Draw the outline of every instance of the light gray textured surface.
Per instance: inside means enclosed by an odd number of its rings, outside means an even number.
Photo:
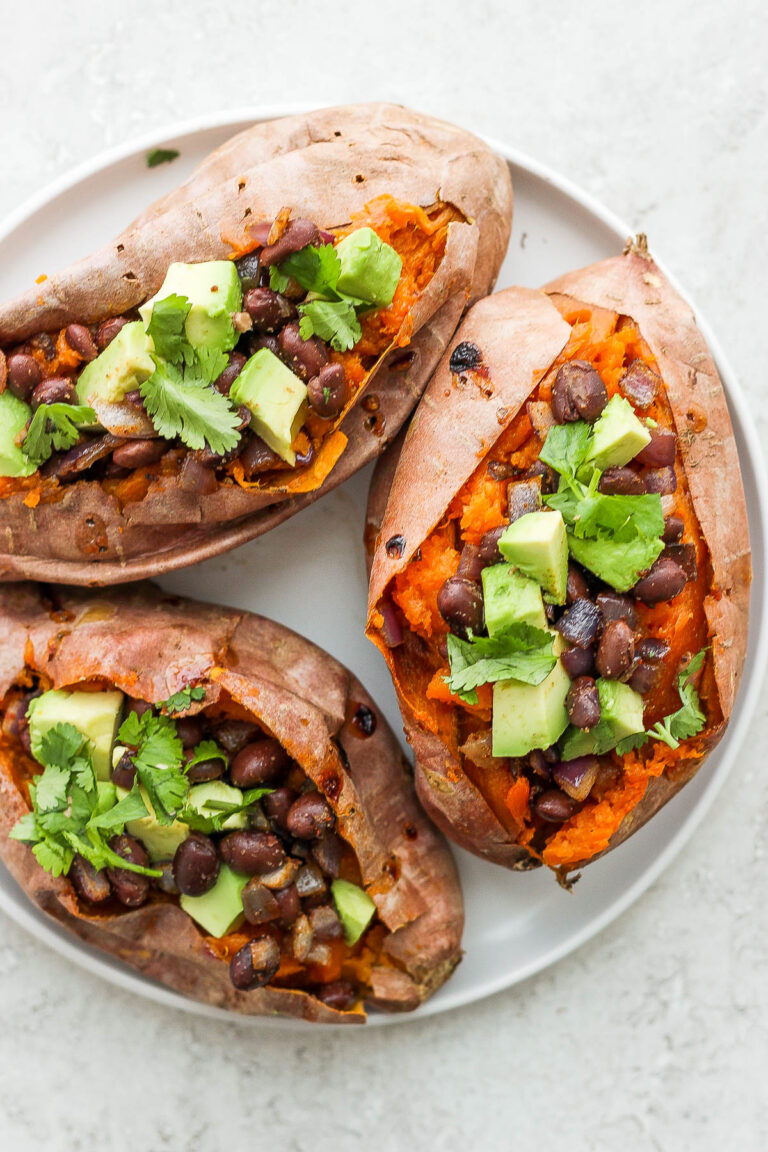
[[[141,1002],[69,967],[3,918],[0,925],[0,1139],[8,1149],[116,1152],[273,1146],[291,1152],[404,1148],[504,1150],[519,1145],[572,1152],[756,1150],[768,1145],[768,1017],[766,881],[768,787],[763,770],[768,721],[763,709],[725,793],[676,864],[633,910],[591,944],[547,974],[471,1008],[395,1030],[291,1036],[214,1025]],[[724,6],[707,0],[635,4],[538,2],[457,4],[264,2],[243,9],[188,0],[157,4],[82,0],[74,7],[39,1],[6,6],[2,34],[0,215],[69,167],[107,146],[160,125],[220,107],[262,102],[399,99],[509,142],[564,172],[651,236],[655,248],[708,315],[751,398],[761,430],[768,431],[764,410],[763,313],[768,292],[766,264],[768,145],[765,7],[757,0]]]

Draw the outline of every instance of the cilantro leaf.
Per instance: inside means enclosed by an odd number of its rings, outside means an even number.
[[[164,709],[167,713],[172,714],[184,712],[190,708],[192,701],[202,701],[205,697],[205,687],[199,686],[186,687],[174,694],[165,701],[158,704],[158,707]]]
[[[309,292],[313,292],[325,297],[337,295],[336,287],[341,269],[341,263],[333,244],[327,244],[320,246],[308,246],[289,256],[280,264],[280,276],[291,277]],[[270,282],[272,278],[270,269]]]
[[[315,335],[327,342],[338,352],[352,349],[363,334],[353,303],[348,299],[328,301],[318,299],[299,305],[300,319],[299,329],[302,339],[306,340]]]
[[[54,840],[45,838],[34,844],[31,850],[41,866],[55,877],[65,874],[69,870],[74,854],[70,846],[61,844]]]
[[[121,832],[124,826],[128,821],[140,819],[147,815],[147,809],[139,790],[138,786],[135,782],[133,787],[128,794],[104,812],[92,816],[88,823],[88,827],[113,832]]]
[[[145,712],[140,719],[137,726],[130,716],[119,729],[118,738],[123,742],[137,748],[132,757],[138,779],[146,791],[158,822],[164,825],[170,824],[181,807],[189,789],[189,783],[182,769],[183,753],[181,741],[176,732],[176,725],[166,716]]]
[[[186,296],[172,294],[154,303],[147,327],[147,333],[153,342],[155,351],[158,356],[176,365],[194,362],[195,353],[186,336],[185,327],[187,318],[191,309],[191,303]]]
[[[54,450],[60,451],[72,447],[80,438],[80,431],[76,424],[93,424],[97,420],[95,411],[89,406],[57,402],[50,404],[41,404],[34,413],[26,434],[21,444],[21,449],[31,463],[39,467],[43,463],[51,456]]]
[[[257,787],[246,791],[241,802],[236,803],[224,801],[209,800],[204,804],[205,812],[201,812],[187,804],[179,813],[178,819],[186,824],[194,831],[204,832],[208,834],[223,831],[226,822],[232,815],[248,809],[265,795],[270,794],[274,789],[266,787]]]
[[[175,149],[156,148],[149,151],[146,155],[146,166],[151,169],[163,164],[171,162],[176,159],[180,155],[179,151]]]
[[[70,771],[64,767],[60,767],[55,764],[48,764],[41,776],[36,778],[36,806],[40,813],[58,809],[66,803],[67,790],[71,777]]]
[[[517,624],[494,636],[464,641],[449,633],[447,639],[450,673],[446,680],[451,692],[471,703],[478,702],[475,689],[482,684],[511,679],[534,685],[540,684],[554,668],[556,661],[553,651],[553,637],[551,633],[525,624]]]
[[[184,444],[193,449],[202,449],[207,444],[215,454],[224,454],[240,442],[239,417],[228,398],[204,382],[190,379],[175,365],[156,359],[156,370],[141,386],[140,391],[148,413],[158,434],[166,439],[180,438]]]
[[[584,421],[576,421],[571,423],[557,424],[550,428],[540,453],[540,459],[568,479],[574,479],[586,456],[591,435],[591,426]]]
[[[214,740],[204,740],[194,748],[192,757],[187,761],[186,768],[187,772],[193,766],[206,761],[218,759],[222,761],[226,767],[228,764],[227,756]]]
[[[639,536],[635,540],[623,542],[611,538],[583,539],[569,533],[569,549],[575,560],[619,592],[629,591],[636,583],[642,573],[652,566],[664,547],[663,541]]]
[[[706,724],[706,717],[701,708],[698,694],[691,680],[701,669],[707,650],[703,647],[678,675],[678,691],[681,702],[681,707],[658,722],[645,732],[627,738],[619,743],[616,747],[619,754],[623,754],[635,748],[641,747],[651,739],[660,740],[673,749],[678,748],[681,741],[698,734]]]

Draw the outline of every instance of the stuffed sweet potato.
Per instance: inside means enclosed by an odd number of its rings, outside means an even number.
[[[459,959],[464,907],[451,854],[416,802],[411,774],[389,729],[360,683],[328,654],[276,623],[245,613],[167,596],[149,584],[100,593],[63,589],[49,590],[27,583],[0,587],[0,624],[5,639],[0,657],[0,857],[33,902],[76,935],[175,990],[205,1002],[246,1014],[279,1014],[326,1022],[363,1022],[366,1006],[391,1011],[412,1010],[447,979]]]
[[[147,576],[216,554],[264,532],[345,479],[379,453],[409,415],[468,303],[490,291],[507,247],[513,208],[508,166],[473,135],[434,119],[389,104],[324,110],[255,125],[216,150],[180,188],[159,200],[111,243],[0,307],[0,578],[32,577],[75,583],[114,583]]]
[[[389,662],[416,762],[417,791],[428,813],[461,846],[511,869],[550,865],[561,877],[616,846],[640,827],[693,776],[720,738],[731,714],[745,654],[751,573],[748,525],[736,448],[721,382],[690,310],[654,265],[641,238],[622,255],[560,278],[542,292],[511,287],[473,307],[442,361],[394,458],[383,457],[373,481],[367,533],[373,554],[367,631]]]

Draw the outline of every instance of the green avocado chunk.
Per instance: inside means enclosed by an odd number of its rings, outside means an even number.
[[[217,780],[192,786],[187,794],[187,804],[203,817],[212,817],[221,814],[221,810],[213,806],[217,803],[236,805],[243,803],[243,791],[222,781]],[[234,812],[224,821],[222,826],[225,831],[246,828],[248,824],[248,817],[246,811]]]
[[[550,673],[539,685],[529,685],[516,680],[498,681],[493,687],[492,726],[492,752],[494,756],[523,756],[535,749],[546,749],[556,742],[569,725],[565,702],[571,682],[559,659]],[[558,634],[553,645],[554,654],[559,656],[565,645]]]
[[[546,630],[547,624],[540,586],[534,581],[523,575],[507,563],[487,566],[482,573],[483,596],[486,627],[491,637],[515,624],[522,623]]]
[[[561,746],[561,758],[565,761],[593,753],[602,754],[610,750],[626,737],[644,732],[643,697],[622,682],[600,678],[596,681],[600,700],[601,714],[599,723],[588,731],[571,726],[566,733]]]
[[[372,306],[383,307],[391,304],[402,271],[402,260],[398,253],[389,245],[382,241],[371,228],[365,227],[354,231],[342,239],[336,246],[336,252],[340,260],[341,268],[337,284],[338,291]]]
[[[18,398],[6,388],[0,395],[0,477],[22,477],[31,475],[37,470],[35,465],[26,457],[16,442],[16,438],[22,431],[32,416],[32,411],[29,405]]]
[[[568,546],[564,521],[560,511],[535,511],[521,516],[506,528],[499,541],[499,548],[503,557],[518,568],[526,576],[537,582],[556,604],[564,604],[566,599],[568,555]]]
[[[162,286],[156,295],[139,308],[143,323],[148,326],[155,303],[173,295],[186,297],[191,307],[185,323],[185,331],[188,341],[194,348],[207,347],[228,351],[235,346],[236,336],[231,315],[242,310],[242,290],[236,266],[232,261],[209,261],[201,263],[174,263],[170,265]]]
[[[94,400],[99,399],[108,403],[116,403],[124,399],[126,394],[140,387],[156,369],[151,355],[153,345],[141,321],[135,321],[124,326],[107,347],[97,358],[86,365],[79,377],[76,390],[78,402],[92,406]]]
[[[168,825],[159,824],[144,788],[140,785],[139,790],[147,810],[147,815],[127,822],[125,826],[126,832],[142,842],[148,853],[152,862],[162,861],[172,859],[178,847],[190,834],[190,828],[179,820],[174,820]],[[117,799],[122,800],[128,793],[124,788],[117,788]]]
[[[252,414],[250,427],[266,442],[269,447],[291,466],[295,465],[295,453],[291,446],[304,421],[307,409],[307,389],[304,383],[268,349],[262,347],[249,359],[232,386],[230,395],[233,403],[246,405]]]
[[[373,918],[377,910],[374,902],[362,888],[348,881],[337,879],[332,882],[331,887],[333,899],[344,929],[345,939],[348,945],[354,945],[361,937]]]
[[[190,896],[182,894],[179,899],[181,908],[200,925],[207,934],[216,938],[224,936],[238,926],[243,916],[242,891],[249,879],[247,875],[235,872],[222,862],[216,882],[210,890],[199,896]]]
[[[49,690],[31,701],[28,711],[30,739],[33,755],[38,756],[43,735],[51,728],[58,724],[69,723],[89,740],[94,770],[97,780],[109,781],[112,767],[112,750],[123,706],[123,693],[116,691]]]
[[[627,465],[650,441],[651,437],[649,431],[640,421],[635,414],[630,403],[624,398],[614,394],[593,426],[591,444],[585,462],[594,464],[600,470]]]

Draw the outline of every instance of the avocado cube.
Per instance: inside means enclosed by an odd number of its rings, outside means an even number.
[[[140,320],[125,325],[107,347],[97,358],[86,365],[80,375],[77,385],[77,401],[82,404],[92,405],[95,399],[110,403],[121,402],[127,393],[137,389],[155,371],[155,364],[152,358],[153,344]]]
[[[143,787],[139,786],[140,793],[147,809],[147,815],[127,822],[125,826],[126,832],[142,842],[149,855],[151,862],[163,861],[172,859],[178,847],[190,835],[190,827],[178,820],[174,820],[168,825],[160,824],[154,812],[150,801]],[[123,799],[128,793],[124,788],[117,788],[118,799]]]
[[[485,619],[488,633],[492,636],[518,623],[523,623],[537,628],[546,629],[547,625],[541,590],[537,583],[523,575],[507,563],[488,566],[482,572],[483,595]]]
[[[210,261],[195,264],[174,263],[169,266],[164,282],[157,294],[138,309],[144,324],[148,326],[155,303],[173,295],[186,297],[191,306],[185,325],[186,338],[194,348],[206,347],[229,351],[237,341],[231,315],[242,310],[242,290],[236,266],[232,261]]]
[[[346,943],[351,946],[358,941],[370,923],[376,911],[376,905],[369,895],[357,885],[341,879],[332,881],[331,888],[333,899],[344,929]]]
[[[586,463],[592,463],[600,470],[627,465],[650,441],[651,437],[649,431],[636,416],[630,403],[624,398],[614,394],[593,426],[591,443],[586,459]]]
[[[336,252],[340,260],[341,268],[337,284],[338,291],[373,306],[382,307],[391,304],[402,271],[402,260],[396,251],[382,240],[371,228],[365,227],[354,231],[342,239],[336,246]]]
[[[200,815],[209,818],[221,814],[221,809],[214,806],[218,803],[233,805],[243,804],[243,792],[239,789],[221,781],[217,780],[191,787],[187,797],[187,804]],[[223,827],[226,831],[248,827],[248,818],[245,810],[231,814],[224,822]]]
[[[596,727],[588,731],[573,727],[569,729],[562,744],[561,755],[563,760],[571,760],[583,755],[607,752],[626,737],[644,732],[643,698],[623,682],[599,678],[597,682],[601,711],[600,721]]]
[[[109,781],[112,767],[112,749],[123,706],[123,694],[118,691],[49,690],[31,701],[28,711],[30,739],[33,755],[39,756],[43,734],[56,725],[67,723],[75,727],[89,742],[93,766],[97,780]]]
[[[521,516],[506,528],[499,541],[499,548],[503,557],[518,568],[526,576],[537,582],[556,604],[564,604],[566,599],[568,556],[568,546],[564,521],[560,511],[536,511]]]
[[[516,680],[500,681],[493,685],[492,730],[492,752],[494,756],[523,756],[535,749],[545,749],[555,743],[568,726],[568,716],[565,704],[571,681],[558,659],[548,677],[538,685],[528,685]],[[552,649],[558,656],[565,646],[558,635]]]
[[[32,417],[32,411],[29,405],[17,398],[8,388],[0,394],[0,477],[24,477],[32,474],[37,470],[35,465],[28,460],[16,443],[16,439]]]
[[[249,359],[232,386],[230,395],[233,403],[246,405],[252,414],[250,427],[266,442],[269,447],[291,466],[295,465],[295,453],[291,447],[304,421],[307,409],[307,388],[299,378],[268,349],[262,347]]]
[[[249,879],[247,875],[235,872],[222,862],[215,885],[205,893],[199,896],[190,896],[182,894],[179,899],[180,905],[185,912],[199,924],[206,934],[216,938],[224,936],[238,926],[243,917],[242,891]]]

